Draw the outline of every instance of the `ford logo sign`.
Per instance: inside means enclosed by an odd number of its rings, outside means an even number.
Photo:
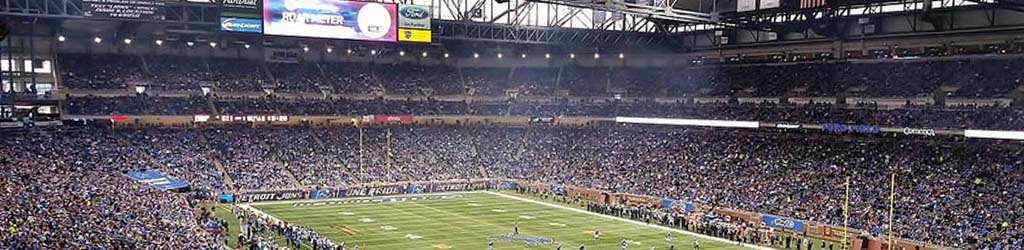
[[[401,9],[401,15],[406,18],[413,19],[425,19],[429,18],[429,11],[425,8],[417,6],[406,6]]]

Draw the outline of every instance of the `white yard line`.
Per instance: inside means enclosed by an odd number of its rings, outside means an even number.
[[[538,201],[531,199],[504,194],[487,191],[482,192],[502,197],[536,204],[556,208],[597,216],[605,218],[638,225],[651,227],[655,228],[679,233],[700,238],[712,240],[730,244],[735,244],[736,242],[720,238],[705,235],[683,230],[657,225],[651,225],[638,221],[602,214],[588,211],[580,209]],[[771,248],[747,244],[745,243],[740,246],[753,249],[766,250],[774,250]]]

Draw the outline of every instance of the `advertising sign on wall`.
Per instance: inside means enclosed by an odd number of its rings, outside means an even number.
[[[432,35],[430,30],[420,30],[399,28],[399,34],[398,40],[404,42],[421,42],[428,43],[432,42]]]
[[[166,5],[166,1],[154,0],[82,0],[83,16],[90,17],[105,18],[128,19],[140,19],[165,20]]]
[[[262,22],[263,4],[261,0],[221,0],[221,7],[220,9],[222,17],[238,17],[256,19],[260,19]]]
[[[398,23],[398,27],[401,28],[416,29],[427,30],[431,29],[431,16],[430,7],[426,6],[408,5],[403,5],[399,7]]]
[[[245,18],[231,17],[220,17],[220,29],[223,31],[235,32],[248,33],[262,33],[262,29],[263,25],[262,20],[258,19]]]
[[[780,217],[769,215],[762,215],[762,221],[766,226],[778,228],[793,231],[800,232],[804,230],[804,226],[802,221],[798,220]]]

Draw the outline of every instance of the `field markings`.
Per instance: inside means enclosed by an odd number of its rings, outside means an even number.
[[[533,204],[581,213],[612,220],[674,232],[694,237],[716,241],[733,245],[737,245],[736,242],[683,230],[656,225],[650,225],[642,222],[591,212],[581,209],[564,206],[505,194],[486,191],[471,191],[467,192],[459,192],[437,193],[444,194],[458,193],[463,194],[484,193],[499,197],[517,201],[527,202]],[[295,199],[290,201],[276,201],[238,204],[239,207],[250,210],[261,216],[269,218],[273,221],[283,221],[259,209],[252,207],[254,205],[266,205],[289,204],[296,203]],[[474,218],[464,215],[458,214],[413,202],[410,202],[410,204],[443,213],[453,215],[492,226],[499,226],[492,223],[484,222]],[[772,250],[772,248],[758,246],[746,244],[739,244],[747,249]],[[402,210],[398,210],[403,214],[415,215],[419,217],[424,216]],[[452,246],[445,244],[435,244],[434,247],[444,248]],[[414,194],[399,195],[381,196],[382,197],[411,196]],[[331,199],[320,199],[323,200],[342,200],[351,198],[333,198]],[[475,232],[462,230],[461,231],[476,235],[480,235]],[[562,223],[547,223],[550,225],[555,226]],[[335,232],[329,232],[326,234],[331,234]]]
[[[538,201],[531,199],[525,198],[504,194],[487,191],[481,191],[484,193],[515,200],[533,203],[540,205],[592,215],[608,219],[615,220],[622,222],[631,223],[637,225],[646,226],[679,233],[699,238],[717,241],[729,244],[735,244],[736,242],[720,238],[705,235],[683,230],[657,225],[646,224],[643,222],[597,213],[575,208]],[[765,250],[773,250],[770,248],[742,243],[741,246],[754,249]]]

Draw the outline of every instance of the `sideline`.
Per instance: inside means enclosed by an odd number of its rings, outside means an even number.
[[[442,192],[420,193],[412,193],[388,195],[372,196],[359,196],[335,198],[315,199],[303,199],[289,200],[271,201],[249,202],[242,202],[236,203],[240,206],[244,204],[252,206],[273,205],[301,203],[316,202],[323,202],[347,200],[366,198],[385,198],[406,197],[428,195],[437,195],[460,194],[470,194],[481,193],[484,191],[457,191],[453,192]]]
[[[641,222],[613,216],[592,212],[576,208],[553,204],[549,203],[521,197],[487,191],[483,191],[481,192],[505,198],[532,203],[545,206],[563,209],[586,214],[593,215],[609,219],[617,220],[621,222],[632,223],[632,224],[651,227],[683,234],[690,236],[717,241],[733,245],[735,245],[736,242],[720,238],[705,235],[683,230],[658,225],[648,224]],[[751,249],[768,250],[775,250],[771,248],[743,243],[741,246]]]

